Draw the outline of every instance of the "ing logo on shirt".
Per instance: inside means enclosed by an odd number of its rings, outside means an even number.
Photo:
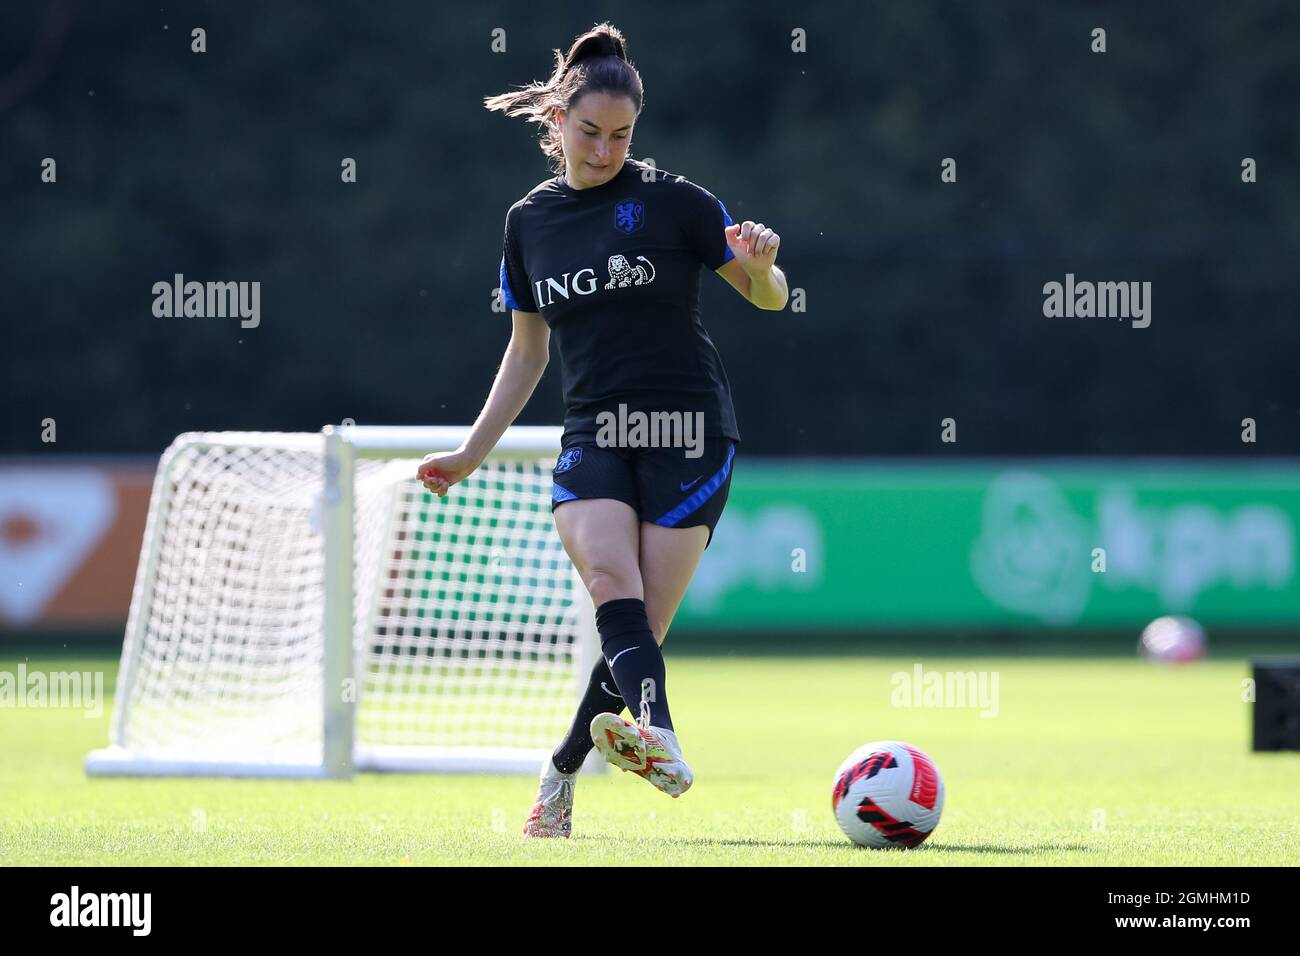
[[[644,226],[644,204],[641,200],[630,198],[618,202],[614,208],[615,227],[628,235]]]
[[[642,265],[631,266],[625,256],[619,254],[609,257],[607,265],[610,281],[603,287],[608,290],[636,285],[648,284],[655,278],[655,270],[650,260],[643,256],[635,257],[646,264]],[[650,266],[648,274],[645,266]]]
[[[559,278],[552,277],[534,282],[535,300],[539,308],[553,305],[557,297],[567,301],[571,295],[584,296],[592,295],[602,287],[593,267],[584,267],[575,274],[565,273]],[[610,280],[602,286],[604,290],[613,290],[648,284],[654,280],[657,271],[649,259],[641,255],[634,256],[639,263],[633,266],[623,254],[608,256],[607,265]]]

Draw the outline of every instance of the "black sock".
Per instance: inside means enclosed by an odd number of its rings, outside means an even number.
[[[653,692],[649,704],[651,726],[673,730],[665,689],[665,669],[661,651],[650,629],[643,600],[627,598],[605,602],[597,609],[596,620],[604,655],[622,696],[634,718],[640,717],[643,681],[652,681]]]
[[[589,725],[597,714],[609,712],[620,714],[626,707],[603,655],[598,660],[593,668],[587,689],[579,705],[568,734],[553,754],[552,761],[555,768],[564,773],[574,773],[579,769],[587,755],[593,747]]]

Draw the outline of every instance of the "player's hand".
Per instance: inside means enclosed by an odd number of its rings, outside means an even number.
[[[427,454],[417,469],[417,480],[421,481],[426,490],[436,493],[440,498],[445,497],[451,486],[467,477],[478,467],[479,462],[474,460],[462,449],[450,452]]]
[[[774,263],[780,240],[779,235],[763,224],[747,220],[741,223],[735,223],[725,228],[724,232],[728,245],[747,273],[753,276],[770,271]]]

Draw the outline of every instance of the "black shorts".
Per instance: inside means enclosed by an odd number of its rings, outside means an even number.
[[[553,474],[552,510],[567,501],[606,498],[627,502],[643,521],[666,527],[708,526],[709,543],[726,502],[731,481],[735,442],[726,437],[705,437],[700,457],[688,458],[684,448],[629,448],[598,445],[594,436],[565,436]]]

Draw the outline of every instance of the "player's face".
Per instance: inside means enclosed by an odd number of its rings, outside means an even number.
[[[561,130],[568,182],[575,188],[582,189],[603,183],[617,174],[623,163],[629,147],[636,115],[634,103],[629,97],[601,92],[586,93],[571,104],[569,110],[558,110],[557,121]]]

